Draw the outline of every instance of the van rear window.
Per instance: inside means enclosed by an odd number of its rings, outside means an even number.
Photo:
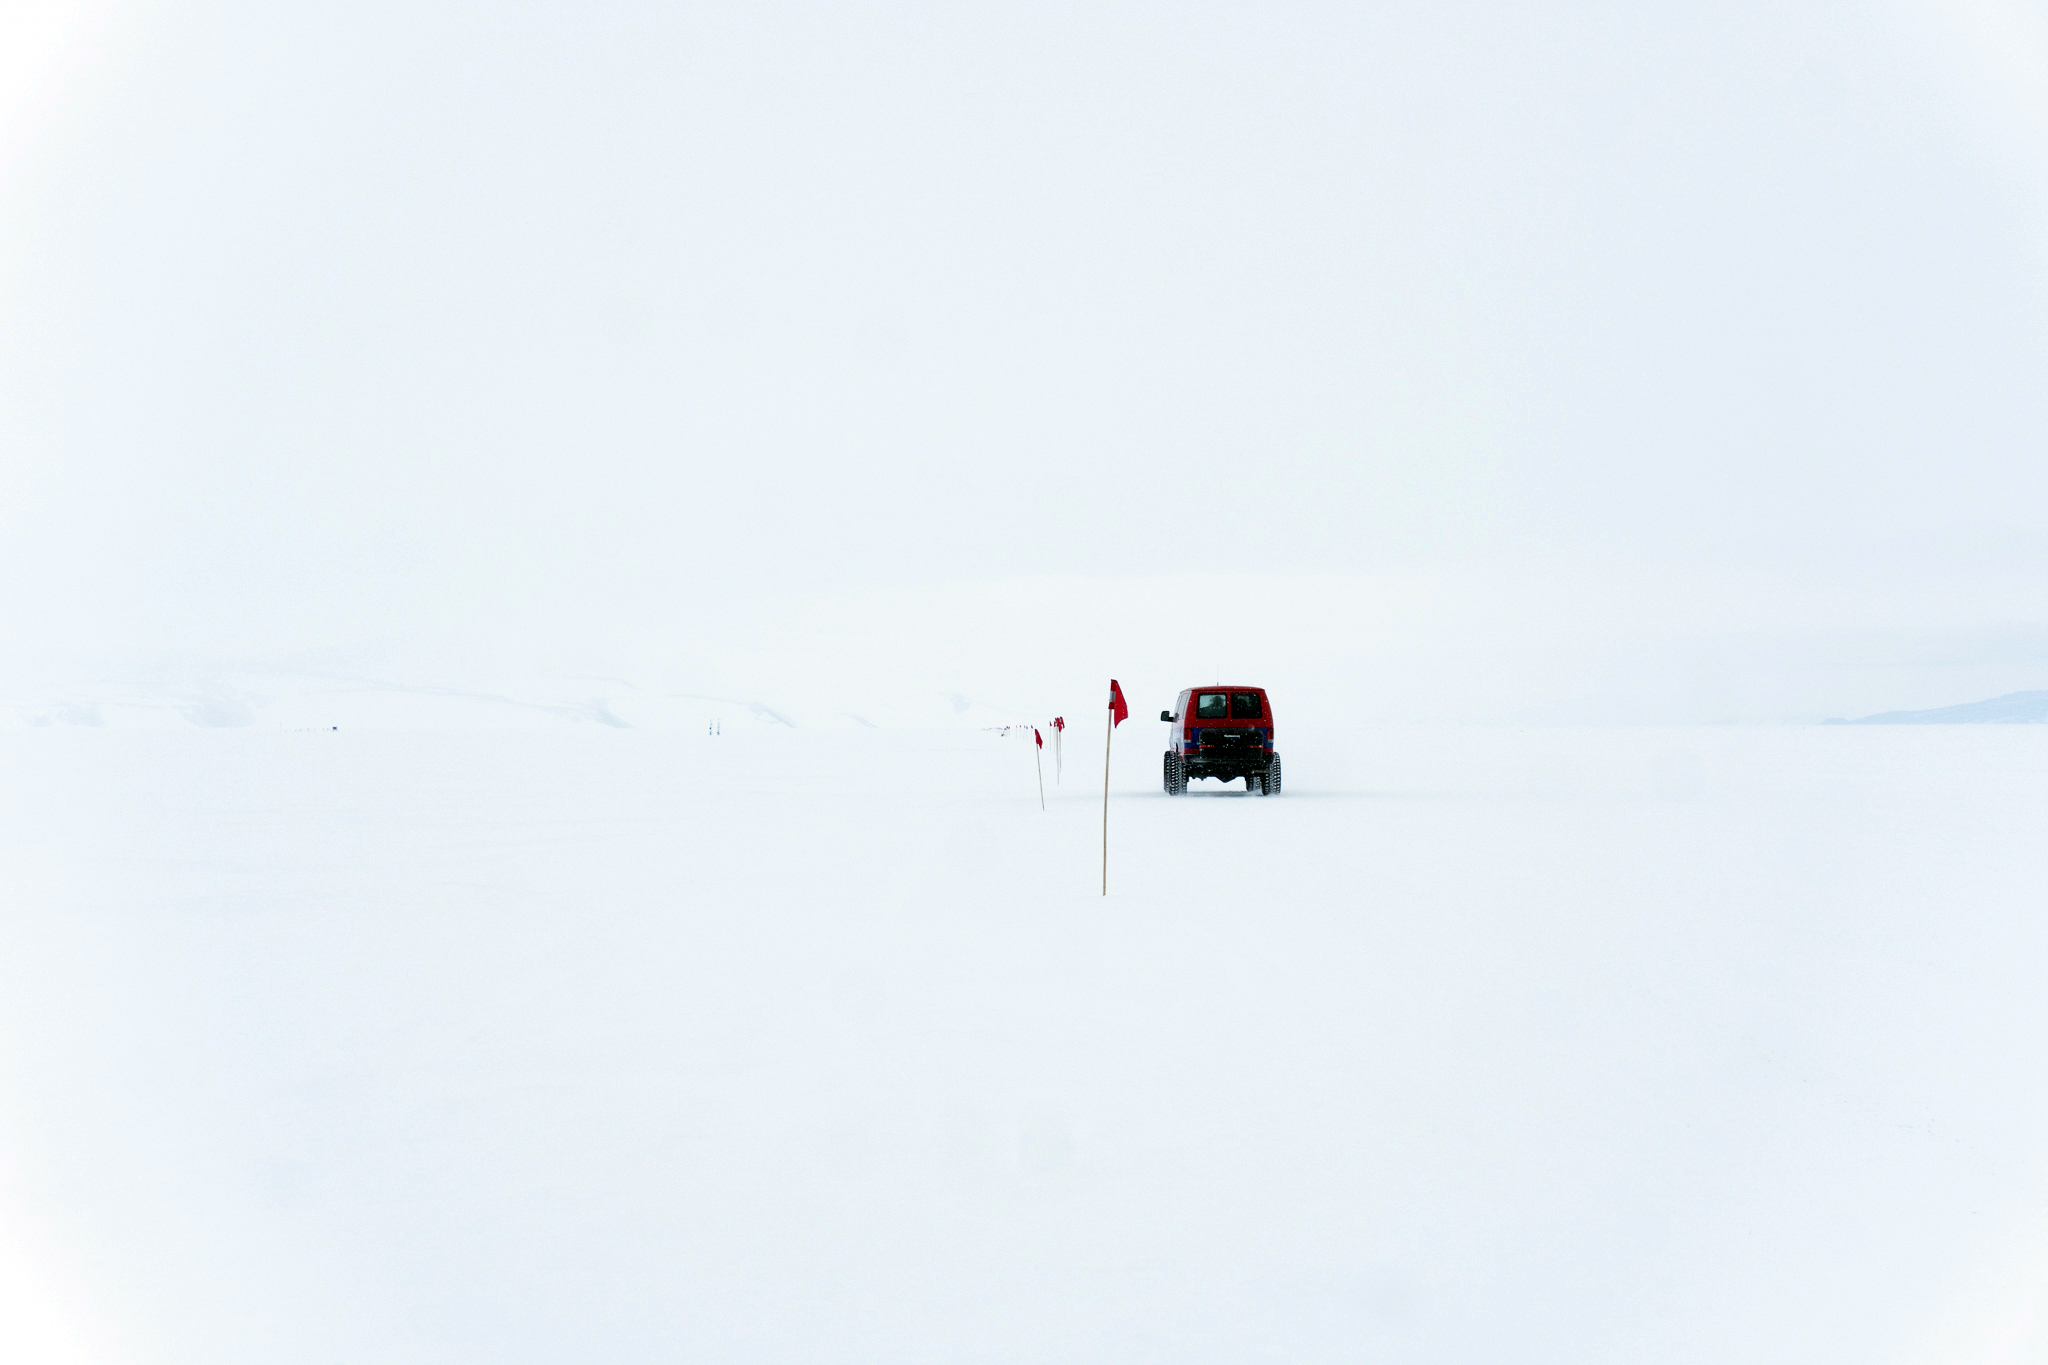
[[[1257,692],[1234,692],[1230,695],[1230,718],[1240,720],[1255,720],[1263,718],[1262,699]]]
[[[1222,692],[1198,693],[1195,714],[1198,719],[1228,719],[1228,694]]]

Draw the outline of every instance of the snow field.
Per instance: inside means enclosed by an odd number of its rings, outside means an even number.
[[[1266,800],[1201,782],[1182,800],[1159,795],[1157,726],[1136,719],[1118,732],[1109,898],[1097,896],[1101,733],[1078,721],[1041,815],[1028,739],[973,732],[515,733],[15,732],[0,745],[0,1198],[47,1317],[92,1360],[1336,1361],[1957,1360],[1999,1340],[2040,1351],[2026,1315],[2048,1285],[2048,1107],[2035,1080],[2048,1031],[2040,964],[2048,737],[2029,732],[1819,730],[1289,732],[1287,796]]]

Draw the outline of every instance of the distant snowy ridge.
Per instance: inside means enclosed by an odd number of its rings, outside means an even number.
[[[1928,710],[1887,712],[1857,719],[1835,719],[1824,723],[1834,725],[2020,724],[2048,724],[2048,691],[2024,691],[1982,701]]]
[[[475,676],[402,679],[261,667],[210,671],[135,670],[123,675],[28,681],[0,677],[0,730],[79,727],[112,729],[423,730],[517,730],[560,727],[702,733],[765,727],[815,729],[930,727],[977,728],[1011,718],[994,703],[973,700],[952,691],[902,689],[849,711],[849,696],[832,686],[785,689],[749,696],[746,682],[723,694],[613,676],[480,672]]]
[[[125,729],[244,728],[300,730],[355,729],[514,729],[565,724],[624,729],[700,731],[712,726],[795,725],[786,712],[757,701],[640,687],[617,678],[515,678],[472,687],[310,674],[258,673],[189,679],[137,678],[82,682],[27,696],[0,694],[0,728],[77,726]]]

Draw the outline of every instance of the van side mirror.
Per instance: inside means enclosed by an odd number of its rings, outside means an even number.
[[[1173,722],[1176,718],[1171,712],[1162,710],[1160,717],[1161,721],[1166,722]]]

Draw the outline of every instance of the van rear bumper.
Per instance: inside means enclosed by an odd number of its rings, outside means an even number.
[[[1219,747],[1189,748],[1181,751],[1187,774],[1190,778],[1203,777],[1232,779],[1263,774],[1267,770],[1273,751],[1260,747]]]

